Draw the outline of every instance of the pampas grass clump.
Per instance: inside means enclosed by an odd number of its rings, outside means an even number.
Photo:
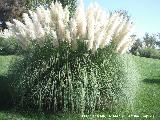
[[[29,14],[23,13],[23,22],[13,19],[14,23],[7,23],[9,29],[15,36],[19,44],[26,52],[12,64],[10,72],[12,76],[13,82],[12,86],[14,90],[13,93],[14,102],[18,107],[32,109],[42,111],[47,111],[45,110],[56,112],[60,111],[63,112],[89,113],[93,113],[97,110],[114,110],[116,106],[118,106],[124,90],[122,89],[125,83],[125,75],[123,63],[118,54],[123,54],[130,48],[134,40],[130,37],[133,25],[123,14],[118,12],[110,13],[105,12],[101,7],[96,4],[90,6],[85,12],[84,8],[83,1],[81,0],[79,5],[73,17],[69,18],[69,11],[67,7],[63,9],[62,5],[57,2],[52,4],[47,9],[42,6],[37,7],[35,11],[29,11]]]
[[[46,111],[59,112],[57,111],[66,112],[87,113],[92,113],[96,110],[113,110],[118,104],[119,98],[122,94],[122,87],[125,81],[124,79],[123,66],[120,60],[117,55],[114,51],[112,47],[108,47],[103,49],[99,49],[98,53],[92,54],[92,52],[87,50],[87,46],[82,43],[78,43],[78,47],[76,51],[71,49],[69,44],[62,42],[58,48],[53,46],[52,41],[51,43],[52,38],[47,37],[47,41],[43,45],[39,46],[37,43],[33,50],[33,48],[29,50],[22,58],[18,58],[11,67],[11,73],[13,90],[13,97],[16,105],[20,108],[27,109],[31,109],[41,111]]]

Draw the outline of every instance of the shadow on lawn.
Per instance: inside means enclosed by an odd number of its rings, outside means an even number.
[[[160,84],[160,78],[155,78],[157,79],[154,78],[152,79],[144,79],[143,82],[150,84]]]
[[[12,100],[11,95],[11,90],[9,86],[9,84],[10,80],[9,80],[8,76],[2,75],[0,77],[0,109],[4,109],[5,107],[5,109],[11,107],[12,106],[11,101]]]

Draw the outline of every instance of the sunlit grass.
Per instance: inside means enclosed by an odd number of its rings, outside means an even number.
[[[135,108],[135,112],[136,114],[145,115],[155,116],[154,120],[155,119],[160,119],[160,101],[159,103],[160,97],[160,60],[156,60],[148,58],[141,58],[135,57],[135,59],[137,62],[139,66],[139,70],[140,70],[142,75],[143,75],[141,80],[140,83],[140,90],[138,92],[136,99]]]

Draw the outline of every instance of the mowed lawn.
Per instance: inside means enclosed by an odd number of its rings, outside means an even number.
[[[137,92],[133,113],[130,114],[130,117],[126,115],[125,118],[120,118],[122,117],[117,118],[113,118],[112,116],[113,116],[111,113],[111,119],[136,119],[146,119],[160,120],[160,60],[158,60],[147,58],[142,58],[133,56],[129,56],[131,57],[135,60],[137,64],[137,68],[142,76],[140,80],[140,86]],[[53,115],[49,115],[40,114],[38,115],[34,113],[29,115],[16,112],[12,109],[1,109],[0,107],[0,120],[49,120],[47,119],[52,120],[60,119],[65,120],[67,119],[72,120],[81,119],[80,115],[63,115],[59,114],[55,116]],[[0,80],[2,80],[7,72],[8,68],[8,67],[13,56],[0,56]],[[107,118],[105,118],[105,119],[109,118],[107,114],[104,114]],[[3,86],[2,83],[0,86]],[[104,113],[100,114],[102,115]],[[133,118],[136,117],[138,118]],[[94,118],[97,119],[99,118]]]
[[[136,62],[138,65],[139,71],[141,72],[142,78],[140,82],[140,89],[138,91],[136,99],[135,108],[135,113],[141,115],[147,115],[152,116],[151,118],[155,120],[160,120],[160,60],[158,60],[147,58],[143,58],[135,57]]]

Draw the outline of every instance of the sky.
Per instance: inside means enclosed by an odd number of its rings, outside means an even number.
[[[146,32],[150,33],[150,34],[159,32],[160,34],[160,0],[84,0],[84,3],[86,7],[90,4],[88,3],[94,2],[94,1],[100,5],[105,9],[110,11],[119,10],[125,10],[129,12],[127,13],[131,16],[131,20],[134,22],[135,26],[135,33],[136,33],[138,37],[142,37]]]

